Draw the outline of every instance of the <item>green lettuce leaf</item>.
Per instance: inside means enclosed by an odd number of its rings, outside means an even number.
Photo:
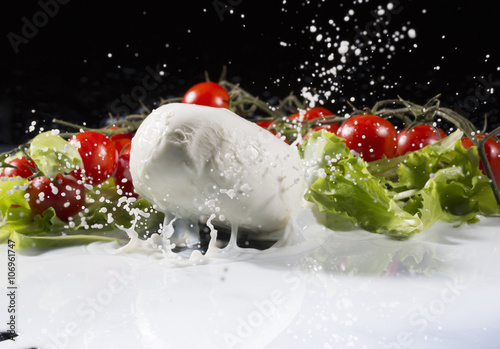
[[[0,177],[0,212],[2,217],[6,218],[8,211],[11,210],[12,206],[18,206],[29,209],[29,204],[24,196],[27,188],[29,184],[29,180],[23,178],[17,177]]]
[[[301,149],[302,156],[309,159],[306,163],[309,185],[305,198],[318,205],[320,211],[342,216],[349,219],[354,223],[367,230],[377,233],[382,233],[397,238],[406,238],[423,229],[423,223],[417,215],[413,215],[403,210],[393,199],[393,194],[387,189],[382,180],[374,176],[368,171],[367,164],[363,159],[353,156],[339,137],[331,133],[321,132],[315,132]]]
[[[85,245],[94,242],[106,242],[117,241],[117,238],[95,235],[85,235],[81,234],[73,235],[49,236],[30,236],[19,233],[13,230],[10,235],[10,240],[15,241],[15,248],[19,250],[29,248],[50,248],[65,247],[79,245]]]
[[[25,191],[29,184],[29,180],[18,177],[0,177],[0,243],[4,243],[8,240],[11,229],[18,229],[27,226],[31,223],[31,211],[28,203],[25,197],[24,198]]]
[[[35,136],[31,142],[28,154],[35,162],[39,170],[46,176],[53,179],[58,173],[69,173],[77,167],[82,168],[82,159],[77,149],[67,141],[52,131],[48,131]]]
[[[16,249],[31,248],[49,248],[70,246],[100,241],[115,241],[124,242],[129,240],[127,233],[117,227],[121,226],[127,228],[131,227],[135,217],[134,212],[140,209],[141,215],[135,229],[140,236],[148,236],[157,231],[163,221],[164,215],[152,208],[150,204],[140,197],[139,199],[123,197],[118,194],[114,180],[111,178],[91,189],[86,191],[86,201],[85,210],[74,216],[70,222],[62,221],[57,217],[53,208],[49,208],[40,215],[34,215],[24,195],[29,183],[28,179],[2,177],[0,181],[0,243],[5,243],[10,239],[15,241]]]
[[[460,133],[455,133],[435,144],[393,159],[384,159],[369,163],[351,154],[340,138],[333,134],[318,130],[299,149],[304,164],[308,189],[305,195],[305,199],[315,204],[320,212],[326,213],[328,219],[323,220],[326,226],[335,230],[338,223],[342,226],[346,218],[354,224],[371,232],[384,234],[394,238],[404,239],[430,226],[440,219],[447,222],[472,223],[478,221],[478,215],[498,214],[500,212],[488,179],[480,170],[477,149],[465,149],[461,146]]]
[[[463,149],[459,140],[451,148],[441,149],[432,145],[413,153],[409,153],[398,169],[399,183],[404,185],[406,189],[418,189],[417,195],[412,198],[413,212],[417,207],[426,227],[435,222],[438,218],[450,222],[463,222],[472,223],[478,221],[477,214],[487,215],[498,213],[498,207],[487,177],[483,175],[479,167],[479,159],[476,148]]]

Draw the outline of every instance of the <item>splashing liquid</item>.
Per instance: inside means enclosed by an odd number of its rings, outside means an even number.
[[[195,234],[200,234],[199,227],[189,220],[178,216],[167,214],[160,230],[146,239],[141,239],[135,229],[141,217],[147,217],[147,214],[136,208],[130,211],[135,216],[131,228],[118,227],[129,235],[130,240],[125,246],[109,248],[109,245],[103,244],[98,248],[95,244],[93,249],[99,249],[111,254],[127,254],[144,258],[161,259],[167,264],[174,267],[181,267],[212,263],[232,262],[253,259],[286,256],[304,252],[320,245],[322,233],[314,229],[314,239],[307,239],[303,235],[307,228],[299,227],[297,221],[305,214],[310,214],[309,210],[303,209],[298,216],[290,220],[281,235],[271,247],[262,250],[254,248],[242,247],[238,245],[238,239],[239,225],[232,223],[230,227],[230,235],[227,242],[218,239],[219,231],[212,221],[217,216],[213,213],[204,224],[209,230],[210,239],[204,253],[200,243],[192,244],[185,244],[185,238],[192,239]],[[184,248],[179,248],[182,243]],[[310,231],[307,235],[311,235]]]

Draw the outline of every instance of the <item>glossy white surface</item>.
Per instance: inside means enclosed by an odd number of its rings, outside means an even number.
[[[343,232],[323,231],[305,210],[297,219],[307,239],[302,245],[258,253],[245,260],[219,259],[207,264],[176,268],[171,261],[154,254],[110,254],[110,244],[60,249],[34,255],[18,255],[18,339],[0,343],[1,348],[354,348],[498,348],[500,341],[500,218],[482,219],[481,223],[455,228],[443,222],[403,243],[361,231]],[[0,329],[6,328],[8,298],[4,295],[0,300],[3,317]],[[4,267],[2,285],[6,284],[6,246],[2,244],[0,258]]]

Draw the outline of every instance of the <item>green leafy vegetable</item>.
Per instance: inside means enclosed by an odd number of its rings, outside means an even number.
[[[459,142],[460,134],[449,136],[446,140],[394,159],[383,159],[369,164],[351,154],[340,138],[333,134],[319,131],[314,133],[299,150],[304,162],[309,187],[305,196],[306,200],[315,203],[321,212],[351,220],[355,224],[371,232],[384,234],[394,238],[402,239],[407,238],[429,226],[439,219],[450,222],[476,222],[478,214],[493,214],[499,212],[498,207],[487,177],[483,176],[478,166],[479,160],[477,153],[474,149],[464,149]],[[334,230],[337,220],[330,216],[325,224]]]
[[[27,201],[24,197],[25,190],[29,184],[29,180],[18,177],[0,177],[0,243],[4,243],[9,237],[11,231],[29,225],[31,221],[31,211]]]
[[[440,213],[442,220],[451,222],[458,221],[470,223],[478,221],[477,214],[487,215],[497,213],[498,209],[495,198],[487,177],[483,175],[479,168],[479,158],[477,154],[477,149],[464,149],[458,140],[451,148],[443,149],[431,145],[417,152],[410,153],[398,169],[399,185],[403,184],[407,189],[418,189],[419,196],[414,199],[420,202],[420,210],[421,216],[426,222],[426,227],[433,223],[437,217],[429,218]],[[441,210],[437,207],[428,208],[433,204],[429,201],[440,203]]]
[[[331,133],[321,132],[315,132],[301,149],[302,156],[313,161],[307,165],[310,169],[311,183],[310,187],[306,194],[306,199],[317,204],[320,211],[336,214],[349,219],[356,224],[367,230],[396,237],[407,237],[422,229],[422,222],[418,217],[407,212],[397,205],[388,189],[384,185],[380,179],[370,174],[367,167],[367,163],[361,158],[353,156],[339,137]]]
[[[82,167],[82,159],[77,149],[64,139],[52,131],[46,131],[48,132],[41,133],[33,138],[28,153],[32,160],[34,160],[39,170],[46,176],[53,179],[58,173],[68,173],[75,169],[75,167]]]
[[[99,241],[128,240],[128,234],[117,227],[130,228],[137,219],[136,231],[143,236],[157,231],[163,220],[164,215],[156,210],[145,200],[122,196],[118,192],[116,185],[112,177],[97,186],[87,188],[85,206],[84,210],[67,222],[61,220],[57,217],[53,208],[49,208],[39,215],[34,215],[25,196],[30,180],[18,177],[0,177],[0,243],[4,243],[9,239],[16,241],[16,249],[31,247],[42,248],[62,247]],[[77,150],[61,137],[50,132],[37,135],[30,144],[29,155],[35,162],[39,170],[46,176],[54,176],[58,173],[67,173],[71,171],[77,166],[81,166],[81,159]]]

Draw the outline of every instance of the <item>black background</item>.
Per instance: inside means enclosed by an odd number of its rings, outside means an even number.
[[[161,97],[181,96],[192,84],[204,80],[205,70],[213,80],[217,80],[224,64],[228,67],[228,79],[241,84],[246,90],[267,100],[286,96],[292,91],[298,95],[304,85],[321,91],[330,89],[331,76],[318,76],[318,69],[334,65],[326,57],[333,51],[336,65],[340,56],[335,48],[328,49],[324,41],[315,41],[318,33],[332,37],[332,44],[341,40],[355,41],[356,28],[367,28],[376,18],[371,12],[381,5],[385,10],[389,1],[259,1],[244,0],[103,2],[76,0],[65,1],[47,0],[34,1],[7,0],[3,4],[1,28],[0,144],[17,144],[33,135],[26,132],[33,119],[37,121],[37,127],[49,128],[53,117],[95,126],[101,124],[110,111],[114,113],[113,102],[142,85],[150,69],[160,67],[163,72],[161,84],[148,91],[143,103],[152,108]],[[333,112],[346,112],[345,100],[353,97],[357,107],[372,106],[375,101],[400,96],[421,104],[438,93],[442,94],[442,105],[458,109],[481,127],[484,114],[489,116],[489,129],[499,124],[500,62],[499,58],[500,28],[495,1],[415,1],[392,1],[400,11],[390,17],[382,27],[375,27],[370,39],[379,40],[374,34],[381,34],[377,49],[389,42],[396,48],[388,60],[388,52],[373,52],[365,45],[362,56],[369,56],[369,60],[359,65],[359,58],[351,54],[349,65],[332,80],[340,86],[325,102]],[[406,37],[396,43],[391,35],[396,31],[406,34],[403,27],[415,29],[417,36],[413,40]],[[35,33],[26,32],[26,22],[37,22]],[[497,87],[486,91],[480,81],[488,81]],[[22,43],[12,44],[13,34],[24,38]],[[343,21],[350,8],[355,11],[348,21]],[[311,33],[309,26],[314,22],[319,31]],[[223,10],[222,3],[232,7],[232,12]],[[329,25],[329,19],[337,23],[336,27]],[[130,106],[130,112],[138,111]]]

